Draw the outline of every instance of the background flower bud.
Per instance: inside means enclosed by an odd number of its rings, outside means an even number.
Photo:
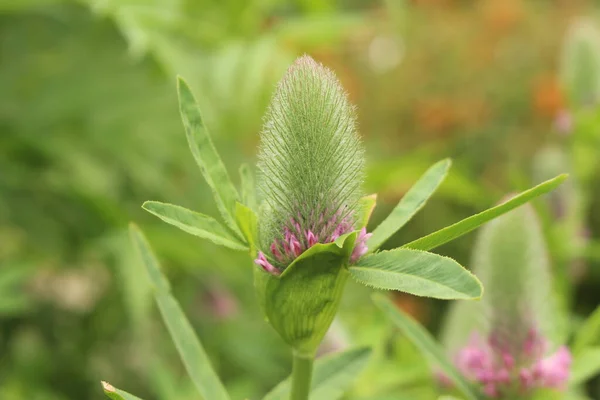
[[[482,392],[489,398],[507,398],[521,393],[529,393],[540,388],[561,389],[567,385],[571,363],[571,354],[565,346],[559,347],[564,339],[562,309],[553,295],[550,265],[541,226],[531,205],[525,205],[493,221],[483,228],[476,242],[473,259],[473,269],[486,288],[482,301],[478,303],[457,303],[450,312],[444,339],[456,365],[466,378],[479,384]]]

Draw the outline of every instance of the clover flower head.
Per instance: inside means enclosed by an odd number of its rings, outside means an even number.
[[[510,349],[503,346],[491,334],[486,340],[477,333],[473,333],[468,344],[457,352],[454,362],[465,377],[480,385],[483,393],[490,398],[497,398],[516,393],[523,395],[531,393],[535,389],[546,388],[563,390],[569,378],[569,373],[572,360],[571,353],[564,345],[547,357],[548,341],[535,330],[531,330],[520,351],[516,353]]]
[[[355,262],[367,251],[366,242],[370,235],[356,224],[356,211],[361,192],[364,171],[364,152],[357,131],[354,109],[334,74],[308,56],[302,56],[290,67],[278,86],[266,115],[259,151],[259,190],[263,200],[260,231],[262,250],[254,262],[271,274],[278,274],[309,248],[318,243],[331,243],[344,234],[360,230],[350,262]]]
[[[473,305],[468,317],[471,324],[455,342],[451,350],[455,364],[465,377],[478,385],[482,393],[489,398],[512,398],[529,395],[539,389],[563,390],[566,386],[571,365],[571,354],[567,347],[559,345],[561,338],[555,335],[559,317],[551,289],[552,280],[548,255],[541,226],[532,207],[527,204],[495,220],[482,229],[477,241],[473,259],[474,269],[486,287],[486,294],[480,304]],[[463,338],[468,337],[470,331],[470,340],[465,344]],[[459,319],[454,319],[455,324],[461,323]],[[457,312],[453,315],[457,318],[461,315]],[[464,325],[469,325],[462,319]]]

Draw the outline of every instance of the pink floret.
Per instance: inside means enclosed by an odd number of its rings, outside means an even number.
[[[542,388],[563,390],[566,386],[572,361],[571,353],[566,346],[562,346],[553,354],[544,358],[543,355],[548,346],[547,340],[533,329],[528,335],[523,344],[522,349],[516,357],[520,357],[518,362],[506,347],[501,346],[492,334],[486,342],[476,334],[472,335],[467,345],[458,352],[455,358],[455,363],[460,372],[468,379],[479,384],[482,392],[489,398],[499,398],[512,394],[516,387],[520,394],[529,393],[537,389]]]
[[[274,275],[280,275],[281,272],[269,262],[263,253],[259,251],[258,253],[258,257],[254,260],[254,263],[260,266],[267,272]]]
[[[333,216],[327,223],[319,227],[302,231],[301,224],[294,219],[290,219],[290,225],[283,228],[283,238],[274,240],[270,246],[270,250],[273,257],[276,261],[282,264],[289,264],[292,262],[306,250],[318,243],[329,243],[334,242],[337,238],[354,230],[353,226],[348,219],[344,218],[340,220],[337,216]],[[368,250],[366,242],[373,235],[366,232],[366,228],[362,228],[359,233],[352,253],[349,261],[355,264]],[[269,263],[263,253],[259,253],[259,257],[254,261],[259,265],[266,269],[276,268]],[[319,221],[323,220],[323,214]]]

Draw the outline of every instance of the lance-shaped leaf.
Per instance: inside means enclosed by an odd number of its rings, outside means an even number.
[[[566,179],[568,175],[564,174],[540,184],[511,198],[511,199],[499,205],[467,218],[454,224],[416,240],[401,246],[403,247],[422,250],[429,250],[455,239],[473,230],[487,222],[525,203],[554,189]]]
[[[216,220],[209,216],[195,212],[180,206],[153,201],[147,201],[141,206],[147,211],[158,217],[162,220],[190,234],[209,240],[218,245],[224,246],[236,250],[246,250],[249,248],[231,233]]]
[[[435,340],[428,331],[410,317],[397,308],[393,303],[384,296],[380,294],[376,294],[372,297],[375,303],[406,336],[422,353],[438,366],[441,370],[456,386],[468,400],[478,400],[476,392],[468,382],[464,379],[460,373],[447,358],[444,351]]]
[[[569,386],[576,386],[581,384],[600,373],[600,347],[589,347],[586,351],[579,354],[575,357],[571,370],[571,374],[569,380]]]
[[[168,282],[160,270],[159,264],[143,234],[135,225],[130,225],[130,231],[132,240],[144,263],[153,286],[155,299],[168,330],[189,375],[201,396],[205,399],[218,400],[229,400],[229,396],[211,365],[207,355],[185,315],[177,302],[172,296]]]
[[[471,299],[481,297],[483,290],[481,284],[477,278],[453,259],[424,251],[400,248],[371,255],[361,258],[357,264],[349,268],[352,275],[356,280],[364,284],[379,289],[396,290],[416,295],[444,299]]]
[[[412,186],[385,220],[373,230],[371,238],[368,240],[367,245],[369,252],[373,252],[409,221],[426,203],[429,198],[436,190],[443,181],[446,176],[451,165],[451,160],[445,159],[435,164],[427,170],[414,186]]]
[[[310,400],[335,400],[340,398],[348,387],[353,383],[366,364],[371,353],[370,348],[356,348],[340,353],[327,356],[320,358],[316,361],[311,384]],[[289,377],[274,388],[274,389],[265,396],[264,400],[287,400],[290,394],[291,382]]]
[[[196,162],[213,193],[218,208],[228,226],[236,233],[240,233],[235,221],[234,213],[236,201],[239,201],[238,194],[219,155],[203,122],[198,105],[187,83],[179,76],[178,81],[178,91],[180,111],[190,149]]]
[[[114,400],[141,400],[141,399],[129,393],[122,390],[116,388],[109,383],[102,381],[102,385],[104,393],[110,398]]]

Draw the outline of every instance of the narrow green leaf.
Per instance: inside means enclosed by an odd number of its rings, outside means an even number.
[[[152,201],[147,201],[141,207],[164,221],[190,234],[209,240],[218,245],[224,246],[236,250],[248,250],[247,246],[233,235],[215,219],[211,217],[176,205]]]
[[[381,252],[361,258],[359,262],[350,268],[350,272],[355,279],[364,284],[378,289],[397,290],[415,295],[443,299],[470,299],[482,297],[483,287],[477,278],[453,259],[435,254],[417,250],[399,248],[394,250]]]
[[[455,239],[475,229],[481,225],[533,199],[554,189],[559,185],[567,178],[568,174],[563,174],[544,182],[515,196],[509,200],[499,205],[467,218],[454,224],[416,240],[401,246],[403,247],[422,250],[429,250]]]
[[[130,227],[132,239],[143,260],[155,290],[154,295],[155,299],[168,330],[189,375],[198,391],[204,399],[219,400],[229,400],[229,396],[211,365],[209,359],[188,320],[177,302],[171,295],[168,282],[161,272],[159,264],[143,234],[133,223]]]
[[[182,78],[178,76],[178,91],[180,111],[190,149],[204,177],[212,191],[218,208],[227,224],[236,234],[240,234],[234,218],[235,204],[239,199],[238,194],[219,155],[203,122],[198,105],[188,85]]]
[[[586,350],[575,356],[571,371],[571,375],[569,381],[569,386],[575,386],[583,383],[589,379],[599,374],[600,374],[600,347],[591,347],[586,349]]]
[[[253,256],[256,254],[258,233],[258,221],[256,215],[252,209],[240,203],[236,203],[236,219],[239,226],[246,240],[249,245],[251,255]]]
[[[371,353],[370,348],[358,348],[324,357],[317,360],[315,364],[311,386],[310,400],[332,400],[339,399],[343,395],[345,391],[355,380],[366,364]],[[264,400],[287,400],[290,394],[291,382],[289,377],[274,388],[274,389],[265,396]]]
[[[370,239],[368,240],[367,245],[369,252],[373,252],[401,228],[424,206],[431,195],[435,192],[446,176],[451,165],[451,159],[446,159],[436,163],[427,170],[417,182],[403,197],[387,218],[373,231]]]
[[[241,193],[242,203],[248,207],[253,210],[257,210],[256,188],[255,183],[254,177],[250,168],[247,164],[241,164],[239,171],[241,183]]]
[[[114,400],[141,400],[141,399],[124,391],[118,389],[106,382],[102,381],[102,386],[105,394],[110,398]]]
[[[572,348],[573,353],[577,354],[585,350],[587,347],[600,344],[600,305],[583,323],[581,327],[578,330],[574,338]]]
[[[376,304],[406,336],[426,356],[436,363],[437,365],[447,377],[453,381],[456,386],[468,400],[477,400],[478,396],[474,390],[447,358],[443,350],[428,331],[410,317],[397,308],[393,303],[384,296],[380,294],[375,294],[372,299]]]

